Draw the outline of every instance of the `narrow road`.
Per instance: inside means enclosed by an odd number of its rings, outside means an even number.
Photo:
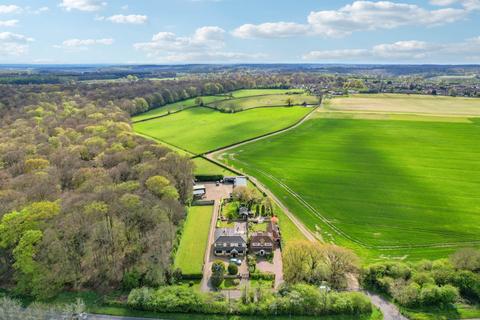
[[[397,306],[380,296],[369,292],[364,292],[370,299],[373,305],[380,309],[383,314],[384,318],[384,320],[407,320],[409,319],[402,315],[397,307]]]
[[[213,200],[214,204],[212,218],[210,225],[210,227],[207,248],[205,252],[204,260],[203,275],[202,280],[200,286],[202,292],[208,292],[212,289],[210,286],[209,281],[211,274],[211,265],[215,258],[213,252],[212,245],[214,242],[214,236],[222,199],[227,198],[233,190],[233,186],[231,185],[220,184],[219,186],[212,182],[206,182],[204,184],[206,188],[206,200]]]

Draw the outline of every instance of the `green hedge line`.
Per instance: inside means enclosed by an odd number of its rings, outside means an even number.
[[[135,289],[130,292],[128,299],[128,306],[134,309],[157,312],[235,315],[268,316],[274,315],[299,316],[348,315],[358,317],[362,315],[370,315],[373,310],[370,300],[361,292],[328,292],[320,290],[314,286],[303,284],[299,284],[291,286],[285,286],[277,293],[259,288],[252,290],[245,289],[240,300],[229,300],[221,293],[203,294],[189,288],[178,286],[163,287],[158,289],[142,288]]]

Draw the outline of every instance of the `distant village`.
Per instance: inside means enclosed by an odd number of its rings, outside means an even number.
[[[480,75],[473,75],[471,76],[440,76],[431,78],[415,77],[394,77],[390,78],[369,76],[365,77],[329,76],[319,77],[317,83],[305,84],[298,87],[319,95],[341,96],[344,95],[362,93],[388,93],[411,94],[418,94],[460,97],[480,97]]]

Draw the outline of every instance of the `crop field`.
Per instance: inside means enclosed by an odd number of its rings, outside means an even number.
[[[189,212],[185,223],[182,236],[179,247],[175,256],[174,267],[181,269],[183,274],[188,275],[201,275],[203,266],[205,252],[207,248],[210,223],[212,218],[213,210],[213,206],[194,206],[189,208]]]
[[[304,94],[269,94],[271,95],[251,96],[226,100],[222,100],[210,103],[209,106],[215,107],[226,110],[244,110],[253,108],[261,106],[288,106],[287,99],[292,99],[292,105],[299,105],[306,104],[311,105],[319,103],[319,99],[315,96]]]
[[[326,110],[366,112],[405,113],[424,114],[454,116],[480,116],[480,99],[475,98],[453,97],[418,95],[394,94],[374,94],[362,95],[360,94],[347,97],[339,97],[329,100],[326,106]]]
[[[169,113],[185,109],[186,108],[196,106],[195,102],[196,98],[192,98],[190,99],[184,100],[163,106],[158,108],[152,109],[146,112],[133,117],[132,120],[134,122],[147,119],[154,118],[160,116],[165,115]],[[202,99],[205,105],[214,101],[225,99],[225,97],[221,96],[201,96]]]
[[[199,107],[190,109],[165,117],[153,119],[148,121],[135,123],[133,128],[139,133],[157,139],[171,145],[185,149],[193,153],[202,153],[217,148],[284,128],[296,122],[308,113],[312,109],[301,107],[283,107],[254,109],[236,113],[222,113],[213,109]]]
[[[324,240],[331,241],[351,247],[367,259],[374,259],[390,257],[409,259],[443,257],[453,250],[452,246],[470,246],[480,244],[480,149],[480,120],[457,122],[394,120],[342,119],[317,118],[309,120],[294,130],[230,150],[221,157],[233,166],[255,176],[266,185],[313,231],[320,230]]]

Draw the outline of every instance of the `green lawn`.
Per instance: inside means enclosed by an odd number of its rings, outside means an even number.
[[[266,232],[267,230],[267,223],[249,223],[249,228],[251,231],[252,232]]]
[[[412,320],[436,320],[459,319],[474,319],[480,318],[480,310],[479,306],[475,306],[458,303],[450,308],[441,309],[439,308],[426,308],[422,310],[417,310],[403,308],[402,313]]]
[[[236,174],[215,164],[209,161],[202,158],[194,158],[193,161],[195,165],[195,172],[194,170],[195,175],[199,176],[200,175],[208,175],[212,176],[213,175],[234,176]]]
[[[196,106],[195,102],[196,98],[192,98],[165,105],[158,108],[152,109],[146,112],[133,117],[132,120],[134,122],[141,120],[143,120],[160,116],[165,115],[169,113],[184,109],[184,108]],[[225,97],[221,96],[202,96],[202,101],[203,99],[204,104],[208,104],[214,101],[225,99]]]
[[[315,96],[304,94],[272,94],[270,95],[254,96],[250,96],[239,98],[218,101],[208,104],[213,107],[217,107],[221,109],[228,110],[245,110],[261,106],[288,106],[287,99],[292,99],[292,105],[303,105],[304,101],[307,104],[319,104],[319,99]]]
[[[266,108],[250,110],[233,114],[223,113],[207,108],[193,108],[168,116],[134,124],[134,128],[137,132],[160,140],[172,145],[185,149],[194,153],[202,153],[217,148],[284,128],[296,122],[308,113],[312,109],[299,107],[281,108]]]
[[[468,245],[480,241],[480,160],[480,126],[478,121],[470,123],[382,120],[322,119],[314,119],[289,132],[231,150],[227,162],[257,177],[265,184],[314,232],[319,227],[325,240],[351,247],[368,259],[389,258],[395,257],[411,259],[444,257],[455,249],[447,247],[437,248],[432,246],[453,243]],[[423,244],[426,248],[414,248]]]
[[[291,241],[306,240],[308,239],[305,236],[288,217],[276,204],[274,210],[275,214],[279,220],[278,224],[281,232],[281,236],[283,244],[285,244]]]
[[[192,275],[193,274],[201,274],[203,266],[205,252],[207,247],[210,224],[213,212],[213,206],[194,206],[190,207],[184,227],[179,247],[175,257],[174,266],[176,268],[180,268],[184,274]]]

